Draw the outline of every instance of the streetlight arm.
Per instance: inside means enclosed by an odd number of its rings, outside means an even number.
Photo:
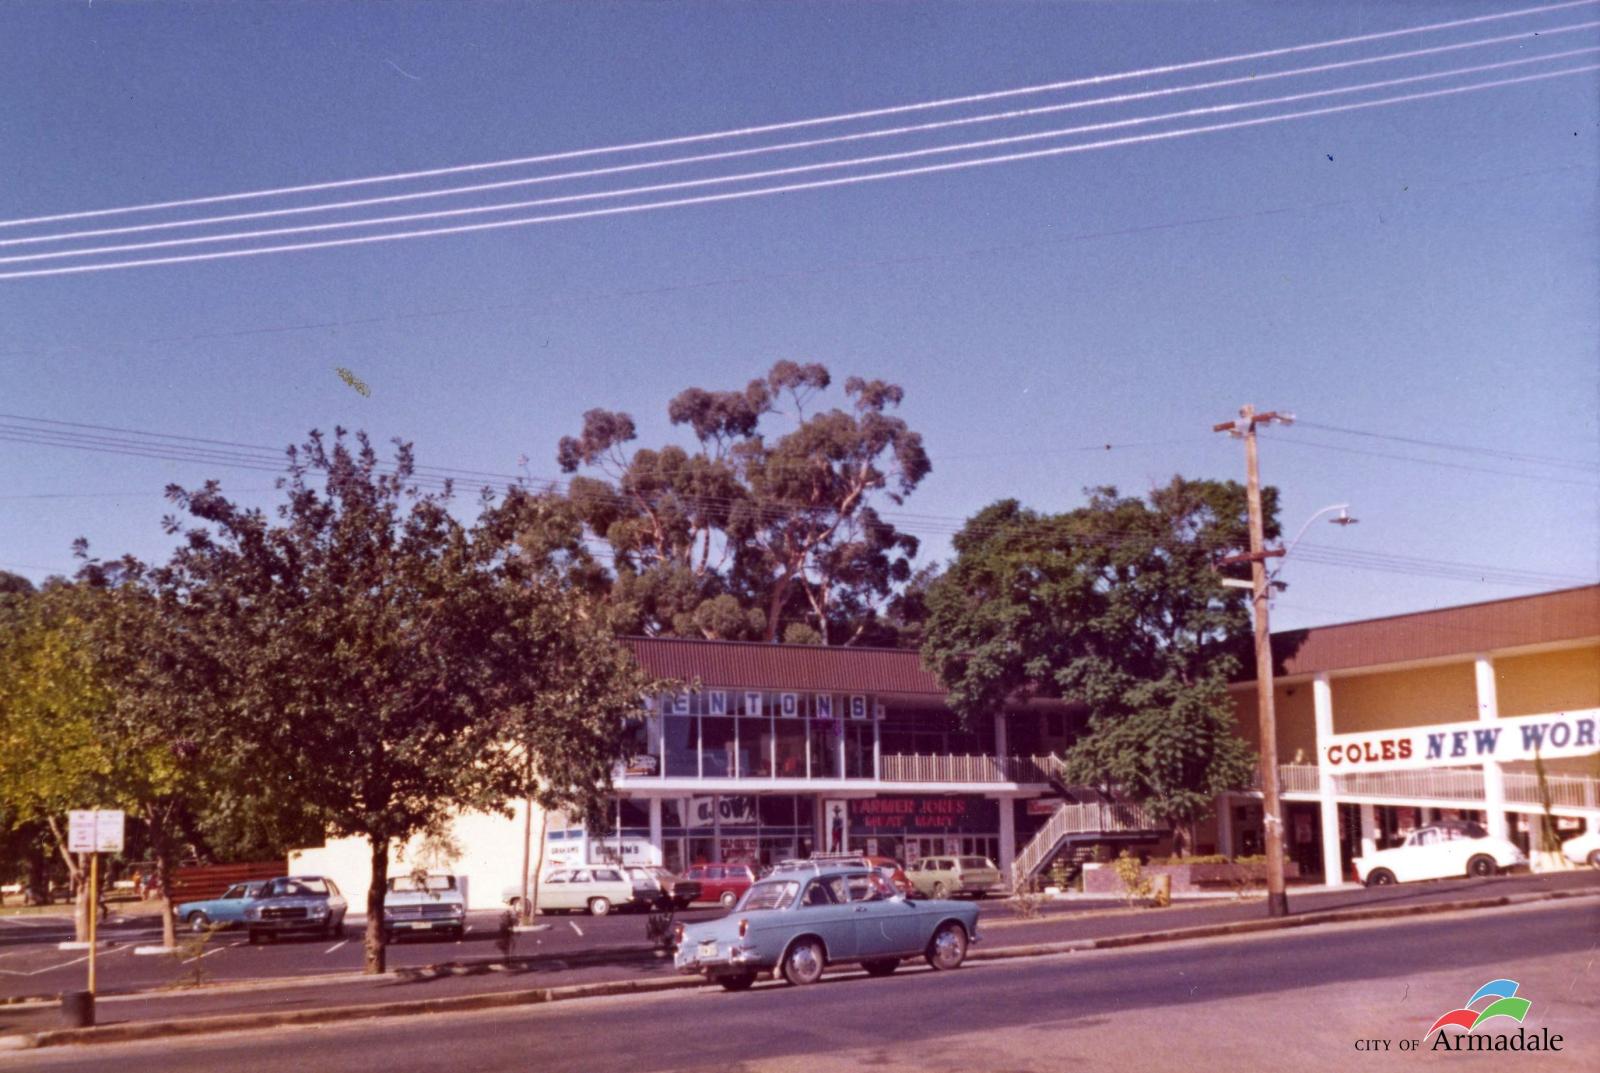
[[[1322,516],[1335,510],[1346,511],[1349,507],[1349,503],[1339,503],[1322,508],[1309,517],[1297,533],[1294,539],[1285,549],[1283,554],[1285,558],[1289,555],[1302,539],[1312,523]]]

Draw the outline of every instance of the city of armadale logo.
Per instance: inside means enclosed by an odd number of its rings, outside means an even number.
[[[1461,1008],[1450,1011],[1439,1017],[1424,1037],[1433,1051],[1560,1051],[1563,1040],[1561,1035],[1551,1033],[1547,1027],[1531,1033],[1521,1025],[1533,1004],[1528,998],[1518,997],[1519,983],[1508,979],[1494,979],[1480,986]],[[1510,1032],[1508,1022],[1516,1022],[1515,1033]]]

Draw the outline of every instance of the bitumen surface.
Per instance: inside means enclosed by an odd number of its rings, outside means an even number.
[[[202,987],[182,986],[219,959],[209,954],[185,966],[168,957],[148,958],[122,954],[123,964],[150,965],[151,986],[101,989],[97,1021],[101,1025],[437,999],[614,981],[673,980],[671,960],[644,941],[642,916],[604,918],[542,918],[548,929],[519,935],[508,954],[489,939],[456,943],[403,942],[390,949],[390,972],[380,976],[359,976],[359,937],[344,941],[353,952],[343,973],[317,968],[317,956],[329,942],[282,943],[291,964],[311,962],[314,971],[297,975],[211,977]],[[980,955],[999,947],[1026,948],[1065,942],[1116,941],[1176,930],[1239,925],[1264,919],[1261,900],[1185,903],[1161,910],[1062,902],[1036,919],[1023,919],[1000,903],[985,903],[980,921]],[[1302,891],[1291,899],[1291,921],[1312,919],[1331,911],[1419,909],[1438,904],[1546,895],[1600,893],[1600,871],[1406,885],[1372,890]],[[63,1024],[58,1001],[34,991],[41,1000],[0,1005],[0,1035],[49,1031]],[[212,954],[231,952],[249,969],[253,955],[274,948],[221,945]],[[71,965],[71,990],[84,965]],[[691,915],[703,918],[721,915],[712,910]]]
[[[1533,1005],[1525,1024],[1562,1033],[1569,1043],[1559,1055],[1525,1056],[1519,1068],[1594,1069],[1600,1041],[1593,952],[1600,935],[1600,900],[1585,898],[1473,913],[1460,913],[1007,962],[975,962],[947,974],[910,966],[884,980],[847,972],[805,989],[765,983],[742,995],[702,989],[443,1016],[358,1021],[308,1030],[281,1030],[0,1055],[0,1068],[65,1071],[115,1068],[121,1073],[166,1073],[285,1066],[343,1071],[583,1071],[587,1073],[653,1073],[658,1070],[829,1070],[1084,1069],[1411,1068],[1438,1055],[1371,1056],[1355,1049],[1361,1039],[1422,1040],[1435,1017],[1459,1005],[1486,979],[1516,978]],[[1503,1055],[1482,1068],[1509,1068]]]

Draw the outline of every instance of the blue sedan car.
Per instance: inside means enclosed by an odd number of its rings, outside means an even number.
[[[859,963],[870,976],[884,976],[893,973],[903,959],[922,956],[936,971],[959,968],[977,935],[978,907],[973,903],[929,899],[901,894],[880,874],[864,867],[807,863],[784,866],[751,887],[727,918],[677,927],[675,965],[680,973],[703,975],[731,991],[746,990],[765,972],[799,986],[816,982],[829,964]]]
[[[267,884],[266,880],[234,884],[217,898],[206,900],[182,903],[175,908],[175,917],[193,931],[202,932],[214,925],[229,925],[242,923],[245,918],[245,907],[258,896]]]

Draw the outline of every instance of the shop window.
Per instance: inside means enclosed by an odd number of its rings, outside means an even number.
[[[812,723],[810,730],[810,753],[811,761],[810,772],[812,778],[840,778],[838,750],[838,735],[841,725],[838,721],[819,722]]]
[[[873,753],[873,728],[870,724],[865,726],[853,725],[846,726],[845,745],[846,778],[870,778],[874,776]]]
[[[775,729],[775,774],[781,778],[804,778],[806,774],[806,741],[807,735],[806,722],[802,720],[778,720]]]
[[[698,723],[695,717],[666,716],[663,720],[663,734],[665,745],[665,756],[664,774],[679,777],[696,777],[699,773]]]
[[[662,813],[662,822],[664,830],[680,830],[685,826],[685,822],[682,801],[678,799],[663,799],[661,803]]]
[[[622,830],[643,829],[648,831],[649,825],[649,812],[648,801],[624,798],[620,800],[619,817],[619,825]]]
[[[757,799],[760,825],[764,827],[782,827],[787,828],[795,826],[795,801],[793,797],[785,796],[764,796]]]
[[[736,770],[735,758],[736,744],[736,721],[730,718],[702,717],[701,722],[701,772],[703,777],[734,777]]]

